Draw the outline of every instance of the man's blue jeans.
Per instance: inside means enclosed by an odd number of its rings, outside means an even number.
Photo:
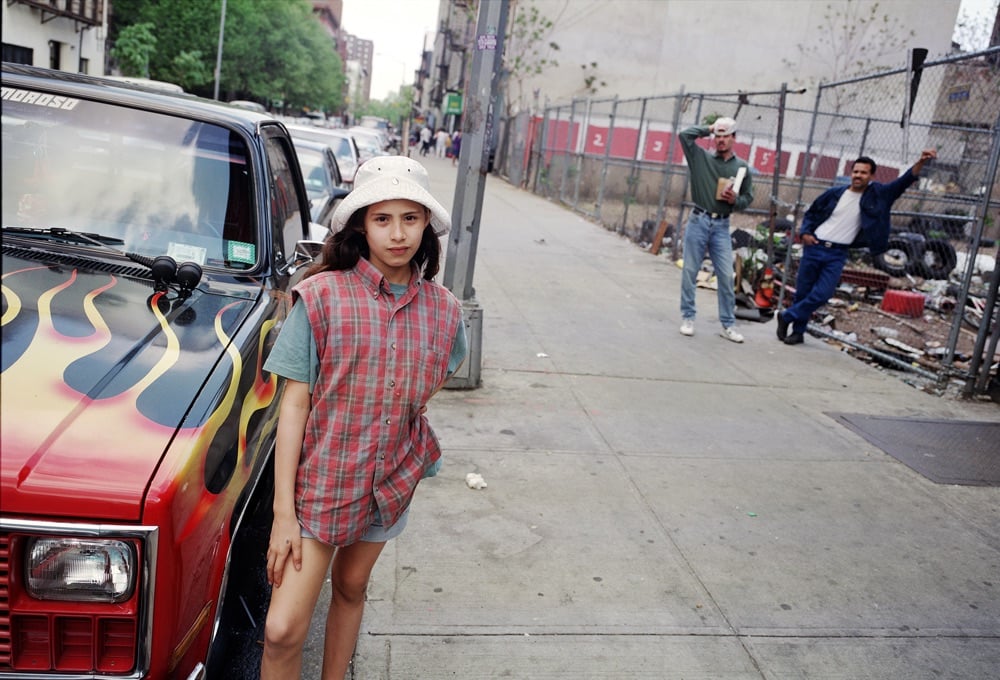
[[[717,280],[717,291],[719,319],[723,327],[733,326],[735,322],[735,304],[732,241],[729,226],[729,218],[712,219],[708,214],[693,212],[686,225],[683,246],[683,265],[681,295],[681,312],[684,319],[694,319],[696,315],[695,302],[697,275],[707,250],[713,266]]]
[[[804,333],[812,314],[829,300],[834,294],[839,283],[843,268],[848,257],[848,250],[838,248],[828,248],[821,245],[804,246],[795,283],[795,293],[794,304],[782,312],[782,318],[790,322],[793,333]]]

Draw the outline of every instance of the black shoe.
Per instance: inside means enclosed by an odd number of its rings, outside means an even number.
[[[803,333],[792,333],[785,338],[783,342],[788,345],[793,345],[802,344],[804,341],[804,337]]]
[[[788,334],[789,321],[784,318],[782,313],[778,312],[776,316],[777,326],[776,330],[777,338],[784,343]]]

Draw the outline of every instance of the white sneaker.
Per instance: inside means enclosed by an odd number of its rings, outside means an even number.
[[[680,334],[687,336],[694,336],[694,323],[692,319],[684,319],[681,325],[680,330]]]
[[[724,327],[720,333],[721,337],[722,337],[735,343],[744,343],[744,337],[732,327]]]

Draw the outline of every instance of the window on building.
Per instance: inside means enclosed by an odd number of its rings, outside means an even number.
[[[79,61],[79,73],[85,74],[89,73],[89,58],[81,58]]]
[[[2,60],[5,62],[33,65],[33,49],[6,43],[2,43]]]

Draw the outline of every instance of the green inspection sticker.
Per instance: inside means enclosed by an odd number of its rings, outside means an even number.
[[[235,241],[227,241],[227,260],[231,262],[237,262],[247,264],[254,264],[256,260],[255,244]]]

